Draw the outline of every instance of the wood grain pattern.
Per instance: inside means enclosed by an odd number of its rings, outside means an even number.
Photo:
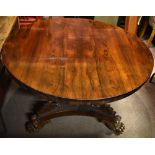
[[[69,99],[86,100],[93,100],[104,99],[122,95],[130,92],[141,86],[149,77],[153,68],[153,58],[151,53],[147,47],[134,35],[126,32],[122,29],[118,27],[107,25],[102,22],[84,19],[65,19],[50,19],[45,21],[39,20],[31,27],[31,29],[20,30],[16,33],[12,33],[5,43],[3,47],[2,60],[8,70],[15,78],[29,87],[42,93],[50,95]]]
[[[125,31],[133,34],[136,34],[137,30],[139,17],[137,16],[126,16],[125,23]]]

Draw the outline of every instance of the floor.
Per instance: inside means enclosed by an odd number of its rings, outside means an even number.
[[[54,119],[40,131],[34,134],[30,134],[26,132],[24,126],[27,119],[27,115],[31,110],[35,101],[37,98],[22,89],[13,81],[12,81],[11,85],[5,99],[4,104],[2,111],[3,118],[7,129],[7,137],[99,137],[113,137],[117,138],[122,137],[155,137],[155,85],[148,82],[139,90],[134,94],[126,98],[116,102],[111,103],[111,106],[122,116],[122,120],[125,124],[126,128],[124,133],[118,136],[114,135],[110,130],[101,123],[97,122],[95,118],[82,116],[69,116],[57,118]],[[150,48],[151,51],[155,58],[155,48]],[[154,70],[155,73],[155,67]]]

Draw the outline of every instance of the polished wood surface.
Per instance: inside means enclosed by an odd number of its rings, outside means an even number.
[[[126,32],[122,29],[118,27],[107,25],[102,22],[84,19],[61,19],[38,20],[30,29],[22,29],[15,33],[12,33],[3,46],[2,60],[8,71],[19,81],[27,86],[44,94],[70,99],[83,100],[94,100],[110,98],[120,96],[129,93],[144,84],[150,75],[153,67],[153,58],[151,53],[147,47],[134,35]]]

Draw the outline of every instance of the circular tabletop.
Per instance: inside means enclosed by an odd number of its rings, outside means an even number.
[[[153,58],[151,53],[144,43],[135,35],[126,32],[121,28],[96,21],[84,19],[67,19],[61,19],[37,20],[30,29],[21,29],[16,32],[13,32],[4,44],[2,52],[2,62],[13,77],[23,84],[36,91],[48,96],[57,97],[68,99],[81,100],[104,100],[128,94],[138,89],[146,82],[150,75],[153,68]]]

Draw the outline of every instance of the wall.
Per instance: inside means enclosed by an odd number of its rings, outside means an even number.
[[[120,16],[95,16],[94,20],[102,21],[103,22],[114,25],[117,25],[118,17]]]

